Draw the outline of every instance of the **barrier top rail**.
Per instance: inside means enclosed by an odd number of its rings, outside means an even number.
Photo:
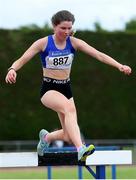
[[[68,147],[62,147],[60,148],[56,147],[52,147],[48,148],[48,151],[46,148],[46,152],[64,152],[69,151],[67,152],[71,152],[75,151],[73,152],[77,151],[75,147],[71,146],[66,146]],[[118,150],[121,148],[118,146],[97,146],[94,148],[98,151],[103,150]]]

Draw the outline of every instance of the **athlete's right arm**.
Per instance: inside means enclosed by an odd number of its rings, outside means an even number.
[[[25,52],[20,58],[15,61],[9,69],[5,79],[6,83],[10,83],[11,84],[16,82],[16,78],[17,74],[16,71],[17,71],[24,65],[34,57],[38,52],[43,51],[44,48],[47,40],[47,38],[43,38],[41,39],[40,39],[34,42]]]

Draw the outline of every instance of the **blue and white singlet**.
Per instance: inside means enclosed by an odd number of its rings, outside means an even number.
[[[56,47],[54,42],[53,37],[54,36],[50,35],[49,34],[48,39],[47,45],[44,51],[42,52],[40,52],[41,59],[42,65],[45,68],[54,70],[59,69],[57,70],[70,69],[71,67],[75,52],[75,50],[72,45],[70,39],[69,35],[66,40],[66,45],[64,49],[63,50],[59,49]]]

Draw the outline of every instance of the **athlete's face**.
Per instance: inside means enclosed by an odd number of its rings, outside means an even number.
[[[54,33],[60,38],[65,38],[71,34],[72,30],[72,22],[70,21],[64,21],[59,24],[55,26],[54,27]]]

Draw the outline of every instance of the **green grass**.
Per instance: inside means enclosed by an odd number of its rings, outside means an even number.
[[[0,179],[47,179],[47,169],[42,167],[43,168],[40,167],[36,168],[11,168],[13,169],[6,168],[0,169]],[[53,167],[52,170],[52,178],[55,179],[78,179],[77,167],[73,166],[74,167]],[[117,169],[117,178],[120,179],[136,179],[136,167],[134,166],[118,166]],[[83,178],[86,179],[93,179],[93,178],[85,168],[83,168]],[[111,179],[111,167],[107,167],[106,170],[106,177],[110,179]]]

